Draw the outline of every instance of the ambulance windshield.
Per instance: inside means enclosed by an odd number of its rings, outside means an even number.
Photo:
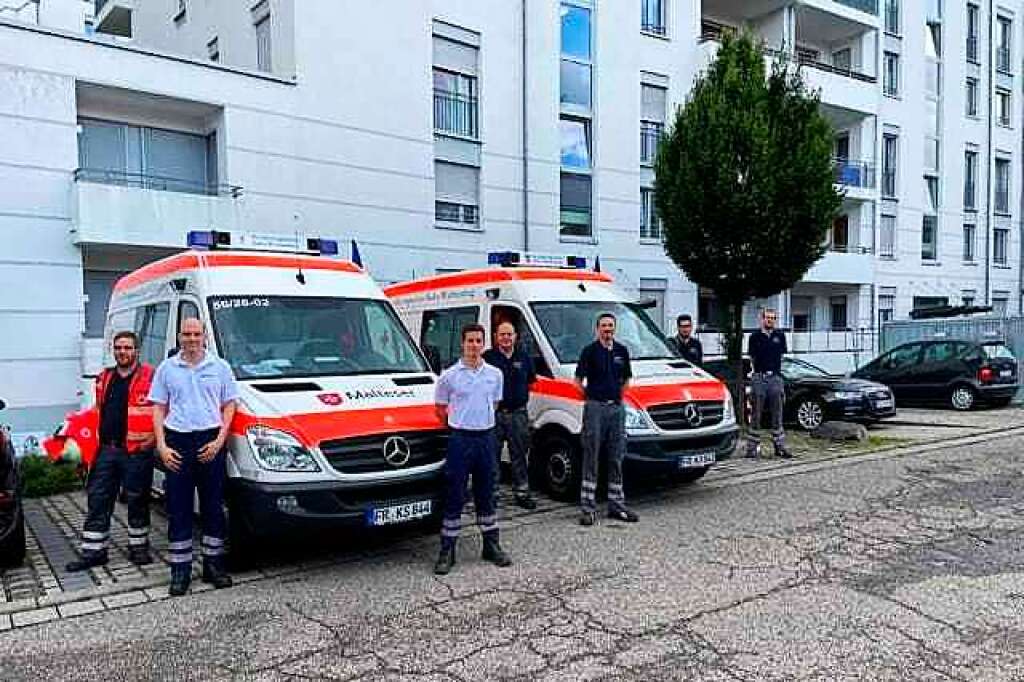
[[[632,359],[638,360],[657,359],[677,359],[654,323],[638,306],[619,302],[596,302],[548,302],[532,303],[531,306],[542,330],[562,363],[576,363],[584,346],[596,340],[596,320],[601,313],[612,313],[616,318],[616,340],[626,346]]]
[[[310,297],[222,296],[209,299],[215,337],[221,356],[231,365],[238,379],[304,377],[425,372],[429,370],[393,311],[386,302],[375,300]]]

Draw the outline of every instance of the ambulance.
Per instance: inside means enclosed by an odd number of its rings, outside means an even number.
[[[228,442],[226,497],[233,554],[248,551],[258,537],[347,524],[376,527],[438,517],[440,478],[446,453],[447,431],[433,407],[434,374],[379,287],[359,265],[338,258],[336,241],[208,231],[188,234],[192,249],[152,263],[124,276],[115,284],[104,332],[108,356],[113,333],[133,329],[141,339],[141,359],[154,365],[176,352],[177,331],[184,318],[199,317],[207,330],[208,350],[228,362],[239,384],[241,397]]]
[[[610,312],[617,318],[616,338],[629,349],[635,378],[624,395],[627,441],[626,465],[691,483],[704,475],[712,465],[732,455],[738,432],[732,402],[723,383],[677,356],[641,305],[616,287],[609,274],[588,270],[584,258],[503,252],[488,254],[489,267],[434,276],[389,286],[384,289],[408,329],[418,341],[436,372],[458,360],[461,328],[468,323],[482,323],[490,337],[499,322],[510,321],[516,326],[520,343],[531,356],[538,375],[528,406],[532,433],[531,476],[557,498],[576,499],[581,481],[581,445],[583,395],[574,382],[575,366],[583,347],[594,340],[596,320],[601,313]]]

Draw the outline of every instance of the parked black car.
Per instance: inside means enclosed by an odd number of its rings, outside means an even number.
[[[979,342],[943,339],[908,343],[894,348],[855,372],[853,376],[880,382],[890,387],[900,403],[932,404],[943,403],[957,410],[968,410],[981,403],[996,406],[1004,406],[1010,403],[1018,389],[1018,363],[1010,349],[1001,342]]]
[[[895,402],[892,392],[884,385],[870,381],[829,374],[820,368],[802,360],[784,357],[782,363],[782,374],[785,385],[786,399],[785,420],[809,431],[818,428],[823,422],[836,420],[860,422],[871,422],[890,417],[896,414]],[[724,381],[730,381],[734,374],[725,359],[705,361],[704,369]],[[749,358],[744,358],[744,373],[748,378],[751,370]]]
[[[4,430],[0,427],[0,566],[19,565],[23,560],[26,552],[24,520],[22,508],[20,471],[12,442]],[[0,411],[6,405],[0,399]]]

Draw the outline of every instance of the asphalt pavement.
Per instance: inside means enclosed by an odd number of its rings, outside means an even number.
[[[479,561],[480,537],[470,532],[460,543],[459,562],[451,575],[440,579],[430,573],[437,539],[415,533],[381,542],[357,542],[275,575],[273,570],[235,588],[131,605],[0,632],[0,680],[109,679],[573,680],[1024,679],[1024,474],[1021,463],[1024,429],[999,434],[818,461],[725,470],[692,487],[649,492],[634,501],[642,520],[634,526],[606,520],[590,530],[577,526],[573,507],[553,504],[507,521],[503,539],[516,564],[504,570]]]

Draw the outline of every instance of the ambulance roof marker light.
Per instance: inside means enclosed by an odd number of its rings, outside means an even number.
[[[240,250],[279,253],[287,253],[336,257],[340,254],[338,240],[315,237],[301,237],[297,234],[293,235],[267,234],[242,232],[234,234],[230,232],[214,230],[192,230],[187,233],[187,248],[206,250],[215,250],[221,248]]]
[[[586,269],[586,258],[582,256],[570,255],[565,256],[531,253],[525,253],[516,251],[488,252],[488,264],[503,267],[527,266],[570,269]]]

